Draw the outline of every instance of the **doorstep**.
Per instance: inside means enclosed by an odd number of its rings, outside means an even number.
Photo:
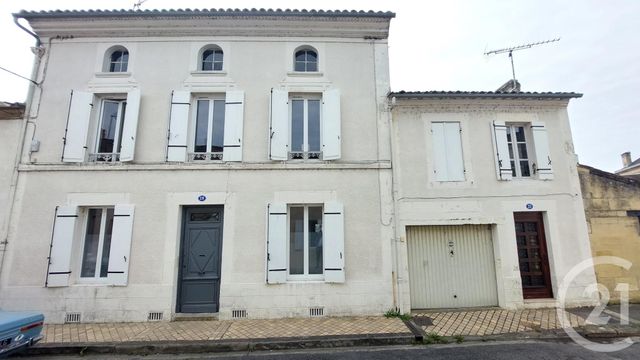
[[[175,313],[172,317],[172,321],[214,321],[219,320],[219,313]]]

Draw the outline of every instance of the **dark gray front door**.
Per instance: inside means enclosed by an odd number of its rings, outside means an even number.
[[[181,244],[180,269],[179,273],[177,311],[181,313],[209,313],[218,312],[219,306],[220,275],[221,263],[223,212],[223,206],[195,206],[185,208],[183,214],[183,230]]]

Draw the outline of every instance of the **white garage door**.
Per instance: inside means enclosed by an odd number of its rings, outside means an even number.
[[[494,306],[498,305],[493,248],[490,225],[463,225],[459,226],[407,226],[408,251],[410,286],[411,309],[451,308],[466,307]]]

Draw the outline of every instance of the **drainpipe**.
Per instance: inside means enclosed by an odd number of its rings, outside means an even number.
[[[42,56],[44,55],[44,51],[41,40],[38,35],[28,29],[19,23],[18,19],[23,18],[18,14],[13,14],[14,23],[20,28],[36,39],[36,46],[32,49],[35,56],[30,79],[32,80],[29,86],[27,96],[25,102],[25,108],[23,117],[22,128],[14,162],[14,166],[9,191],[8,207],[6,225],[4,230],[0,238],[0,290],[2,287],[2,277],[4,262],[4,258],[9,241],[8,242],[13,215],[19,175],[18,169],[24,152],[25,141],[27,130],[27,126],[30,120],[35,88],[40,86],[35,79],[37,78]]]

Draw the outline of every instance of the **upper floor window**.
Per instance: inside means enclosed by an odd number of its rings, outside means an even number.
[[[104,71],[107,72],[127,72],[128,68],[129,53],[127,49],[121,46],[116,46],[107,51],[107,58],[106,65]]]
[[[194,161],[203,160],[222,160],[224,147],[225,108],[225,97],[213,98],[199,98],[196,100],[194,129],[192,153],[189,159]]]
[[[99,115],[98,134],[96,140],[96,146],[95,153],[90,155],[90,160],[97,161],[118,161],[121,149],[126,107],[127,103],[125,99],[103,99],[101,103],[101,110]]]
[[[531,163],[529,153],[529,148],[527,130],[523,124],[507,124],[507,142],[509,151],[509,155],[512,174],[513,177],[531,177]]]
[[[218,46],[205,48],[202,52],[199,70],[204,71],[223,71],[223,52]]]
[[[308,47],[295,51],[294,68],[295,71],[304,72],[318,72],[318,56],[317,51]]]
[[[290,155],[290,159],[319,159],[321,155],[321,101],[320,96],[293,96],[290,102],[291,106],[290,113],[291,118],[290,133],[290,142],[291,146]]]

